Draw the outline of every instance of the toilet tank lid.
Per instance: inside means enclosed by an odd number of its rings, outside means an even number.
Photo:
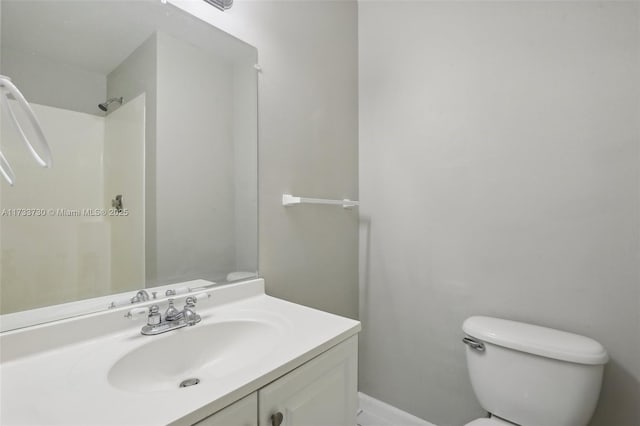
[[[576,334],[549,328],[508,320],[483,316],[474,316],[467,319],[463,324],[463,331],[468,335],[477,339],[497,345],[516,350],[541,356],[575,363],[595,365],[604,364],[608,361],[608,354],[602,345],[593,339]]]

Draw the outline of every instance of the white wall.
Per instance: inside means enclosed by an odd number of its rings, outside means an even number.
[[[110,224],[111,238],[111,286],[113,294],[144,287],[145,279],[145,127],[145,95],[142,94],[133,99],[129,99],[123,106],[105,116],[105,127],[103,162],[104,172],[104,192],[103,207],[112,209],[112,200],[119,194],[123,196],[123,214],[106,217]]]
[[[573,331],[598,339],[611,352],[600,403],[592,425],[634,426],[640,421],[639,388],[640,375],[639,192],[639,4],[635,2],[363,2],[359,4],[361,256],[361,317],[364,327],[361,340],[360,390],[441,426],[460,425],[482,414],[467,377],[460,327],[466,316],[482,314],[515,319]]]
[[[10,161],[17,175],[16,186],[10,187],[2,180],[0,209],[44,209],[47,214],[28,217],[0,215],[0,258],[2,274],[0,312],[7,313],[100,296],[139,288],[144,281],[144,96],[139,96],[105,118],[83,113],[31,103],[51,146],[54,158],[54,168],[44,169],[35,164],[12,125],[3,125],[1,137],[3,152]],[[130,212],[127,217],[94,216],[84,213],[83,209],[109,209],[115,193],[123,193],[125,206]]]
[[[357,210],[345,211],[339,208],[311,206],[285,208],[281,206],[281,195],[285,192],[310,196],[358,199],[357,90],[357,10],[355,1],[328,2],[321,1],[236,1],[233,8],[223,13],[203,2],[190,0],[176,0],[172,2],[258,48],[261,69],[259,89],[259,265],[260,273],[266,280],[268,294],[350,317],[357,317]]]
[[[3,125],[1,131],[2,150],[16,173],[16,185],[10,188],[2,178],[0,185],[2,196],[1,209],[44,209],[47,215],[27,216],[0,215],[0,268],[2,272],[0,312],[6,313],[110,294],[110,239],[109,224],[99,218],[53,214],[49,210],[97,209],[102,207],[103,185],[101,170],[104,133],[104,120],[100,117],[31,103],[49,141],[54,157],[55,168],[45,169],[37,165],[3,112]]]
[[[145,160],[144,164],[145,200],[145,265],[146,283],[157,283],[156,235],[156,159],[157,101],[157,36],[153,34],[133,52],[107,76],[107,98],[116,98],[123,97],[125,104],[140,95],[145,93]],[[111,104],[115,109],[118,104]]]
[[[14,49],[4,44],[0,50],[2,59],[1,73],[11,77],[26,98],[31,102],[96,115],[102,115],[97,105],[105,100],[106,93],[106,75],[82,69],[74,65],[63,63],[55,59],[48,58],[41,55]]]

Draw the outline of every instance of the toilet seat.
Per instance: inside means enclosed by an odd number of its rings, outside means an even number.
[[[493,416],[490,418],[482,418],[474,420],[471,422],[466,424],[465,426],[515,426],[515,424]]]

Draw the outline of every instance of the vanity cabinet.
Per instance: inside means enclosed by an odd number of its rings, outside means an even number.
[[[357,401],[357,337],[354,336],[259,390],[258,394],[259,404],[259,426],[352,426],[356,425]]]
[[[356,426],[357,405],[357,336],[353,336],[272,382],[261,389],[197,423],[199,426]]]
[[[256,391],[248,396],[238,401],[210,416],[196,423],[194,426],[258,426],[258,420],[256,416],[258,405],[258,397]]]

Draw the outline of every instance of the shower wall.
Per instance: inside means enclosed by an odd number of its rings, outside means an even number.
[[[146,102],[145,109],[145,155],[146,161],[144,167],[145,199],[145,280],[140,282],[157,283],[156,234],[156,161],[156,138],[157,122],[156,118],[157,100],[157,38],[155,33],[131,53],[126,59],[107,75],[107,92],[105,98],[124,97],[125,101],[133,99],[144,93]]]
[[[0,210],[9,209],[46,209],[46,215],[26,217],[7,214],[0,215],[0,244],[2,279],[0,286],[0,313],[7,313],[107,294],[111,293],[109,248],[111,239],[109,224],[99,218],[84,217],[74,212],[79,209],[103,207],[103,176],[95,171],[101,169],[105,127],[103,118],[92,115],[31,103],[49,140],[54,157],[55,167],[48,169],[40,168],[33,160],[3,111],[1,135],[3,152],[11,163],[17,175],[15,187],[9,187],[3,179],[0,185],[1,201]]]
[[[0,285],[0,310],[2,314],[111,294],[139,287],[144,278],[144,216],[143,205],[144,95],[104,117],[31,103],[51,146],[54,157],[54,167],[45,170],[36,164],[3,113],[1,131],[2,149],[17,174],[15,187],[9,187],[3,179],[0,185],[0,269],[2,273]],[[114,191],[122,191],[126,194],[125,205],[130,211],[128,216],[115,217],[89,214],[86,209],[110,209]],[[12,209],[38,209],[40,213],[30,216],[12,213]]]
[[[105,117],[104,168],[104,206],[111,207],[111,201],[119,194],[123,196],[123,206],[128,214],[121,216],[107,216],[111,231],[110,257],[111,261],[111,289],[113,293],[122,292],[141,287],[145,281],[145,149],[145,95],[141,94]]]

